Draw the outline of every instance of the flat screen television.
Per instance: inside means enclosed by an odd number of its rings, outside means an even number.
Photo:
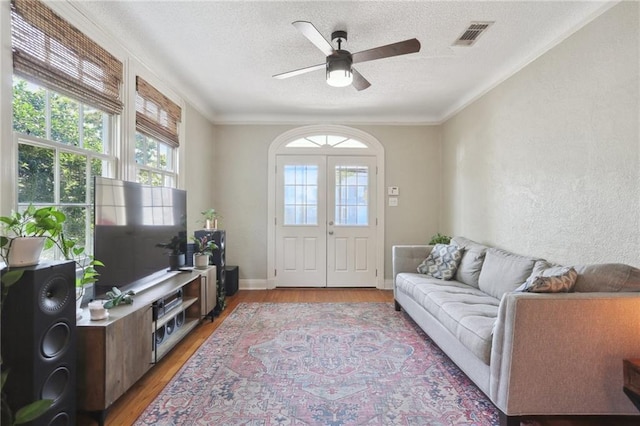
[[[167,250],[156,246],[168,242],[176,235],[180,240],[182,254],[186,252],[187,240],[186,213],[186,191],[173,188],[144,185],[138,183],[95,176],[94,187],[94,257],[104,263],[105,267],[96,267],[99,275],[94,287],[94,297],[101,297],[114,286],[122,290],[138,287],[160,276],[168,270],[169,262]]]

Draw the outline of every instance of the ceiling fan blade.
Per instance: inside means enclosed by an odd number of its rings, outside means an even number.
[[[371,83],[365,78],[356,70],[352,68],[353,81],[352,82],[353,87],[360,91],[364,90],[371,86]]]
[[[357,63],[401,55],[418,52],[421,46],[419,41],[416,38],[411,39],[374,48],[352,54],[353,64]]]
[[[292,77],[306,73],[322,69],[326,69],[326,63],[323,63],[303,68],[279,74],[273,75],[273,78],[279,79],[283,79],[287,78]]]
[[[315,27],[312,23],[305,21],[295,21],[291,24],[298,29],[301,33],[327,56],[331,55],[335,51],[331,45],[322,35]]]

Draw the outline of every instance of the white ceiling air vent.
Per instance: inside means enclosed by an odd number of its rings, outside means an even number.
[[[462,34],[453,44],[453,46],[472,46],[477,40],[494,22],[492,21],[472,21]]]

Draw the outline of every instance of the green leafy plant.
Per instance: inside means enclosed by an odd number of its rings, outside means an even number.
[[[205,220],[208,220],[221,219],[222,217],[215,209],[211,208],[201,212],[202,215]]]
[[[63,224],[66,219],[65,214],[53,207],[43,207],[37,208],[31,204],[22,212],[14,211],[8,216],[0,216],[0,256],[6,264],[11,247],[11,242],[14,238],[27,237],[45,237],[45,249],[51,248],[63,232]]]
[[[120,291],[117,287],[112,287],[112,290],[107,292],[106,295],[108,298],[103,307],[106,309],[110,309],[121,304],[133,304],[133,295],[135,295],[135,292],[131,290],[124,292]]]
[[[194,242],[194,253],[197,253],[205,255],[212,255],[214,250],[219,248],[215,242],[208,239],[206,235],[200,238],[192,237],[192,239]]]
[[[449,244],[451,239],[451,237],[450,236],[442,235],[438,233],[433,236],[432,237],[428,244],[430,245],[441,244]]]
[[[182,239],[178,236],[173,236],[169,242],[165,243],[160,243],[156,244],[156,247],[158,247],[166,249],[168,254],[175,255],[180,255],[181,253],[181,245]]]
[[[66,215],[54,207],[43,207],[37,208],[31,204],[22,213],[13,211],[10,216],[0,216],[0,222],[2,226],[2,233],[0,237],[0,256],[6,264],[10,248],[11,239],[18,237],[45,237],[45,251],[55,246],[59,249],[64,259],[73,261],[84,271],[76,280],[76,286],[81,287],[97,280],[98,273],[94,267],[99,266],[105,266],[102,262],[85,253],[85,248],[77,245],[75,240],[66,237],[64,230],[64,224],[66,220]]]

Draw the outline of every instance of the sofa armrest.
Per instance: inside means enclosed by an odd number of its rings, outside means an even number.
[[[392,247],[392,266],[393,280],[395,284],[396,275],[403,272],[417,272],[418,265],[428,256],[434,245],[396,245]]]
[[[637,410],[623,392],[622,360],[628,358],[637,358],[640,353],[640,293],[585,293],[553,294],[507,293],[501,300],[498,317],[494,331],[491,359],[490,397],[496,406],[509,416],[544,414],[548,415],[589,414],[637,414]]]

